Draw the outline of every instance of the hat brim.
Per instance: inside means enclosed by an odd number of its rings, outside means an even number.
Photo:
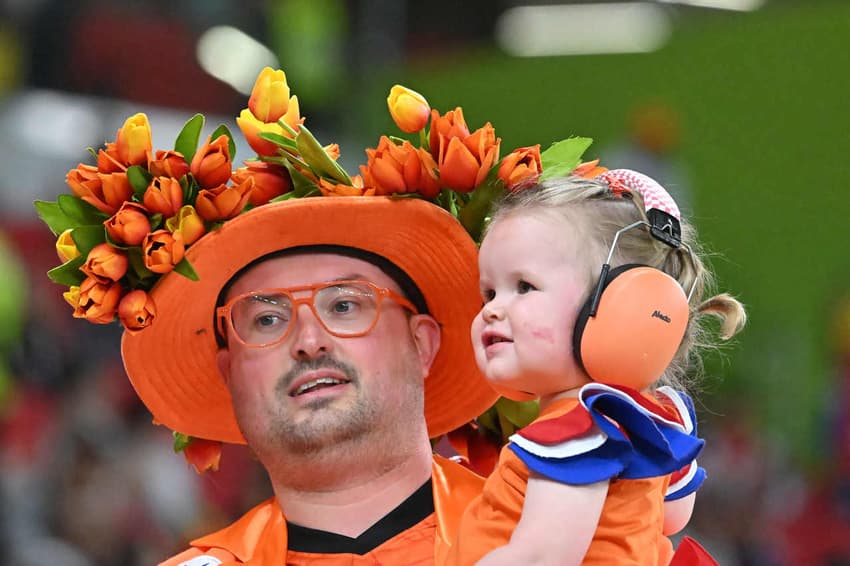
[[[129,379],[156,422],[189,436],[234,443],[245,443],[236,421],[229,392],[216,365],[217,346],[214,329],[214,310],[221,288],[248,263],[271,252],[299,246],[328,244],[358,248],[378,254],[401,268],[417,284],[442,332],[441,345],[425,384],[425,416],[430,437],[438,436],[464,424],[491,406],[498,397],[480,373],[475,362],[468,330],[479,306],[477,247],[456,219],[443,209],[421,199],[395,199],[388,197],[320,197],[296,199],[263,205],[234,218],[194,243],[185,254],[200,278],[194,282],[174,272],[162,277],[150,292],[158,312],[151,326],[135,333],[125,332],[122,341],[122,356]]]

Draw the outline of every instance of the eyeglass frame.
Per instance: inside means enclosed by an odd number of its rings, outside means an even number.
[[[343,338],[355,338],[367,335],[376,327],[382,313],[382,307],[384,299],[391,299],[414,315],[420,314],[418,309],[406,298],[386,287],[381,287],[374,283],[366,280],[346,279],[285,288],[266,288],[243,293],[232,298],[223,305],[216,308],[216,327],[219,334],[226,339],[231,334],[238,343],[248,348],[265,348],[277,345],[284,341],[290,334],[295,325],[298,317],[297,313],[301,304],[307,304],[313,315],[325,332],[332,336]],[[335,332],[328,328],[321,316],[317,313],[314,301],[318,292],[326,288],[349,284],[357,284],[369,286],[376,293],[377,303],[377,308],[374,320],[368,328],[362,332],[352,334]],[[266,344],[258,345],[245,342],[234,328],[232,317],[232,307],[240,300],[254,296],[270,294],[276,294],[287,295],[291,301],[292,317],[286,329],[279,338]],[[293,297],[294,292],[312,291],[310,295],[299,298]],[[230,330],[230,333],[225,332],[225,327]]]

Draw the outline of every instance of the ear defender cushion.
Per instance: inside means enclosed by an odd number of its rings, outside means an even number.
[[[595,318],[589,316],[592,296],[587,301],[579,313],[573,335],[574,354],[589,376],[595,381],[631,387],[639,390],[644,389],[656,381],[670,364],[685,334],[689,315],[689,307],[686,294],[680,284],[671,276],[655,268],[634,264],[627,264],[611,270],[607,275]]]

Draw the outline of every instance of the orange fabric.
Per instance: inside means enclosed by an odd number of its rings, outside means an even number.
[[[664,496],[670,476],[656,478],[633,480],[615,480],[611,482],[600,520],[583,564],[588,565],[667,565],[672,555],[672,542],[662,534]],[[473,564],[491,550],[508,543],[512,532],[520,518],[530,471],[511,449],[503,447],[498,467],[487,480],[482,494],[474,500],[463,516],[456,544],[452,547],[446,564],[453,566],[464,566]],[[576,397],[553,402],[541,414],[538,420],[558,417],[573,409],[578,403]],[[554,512],[551,531],[557,537],[558,525]],[[580,509],[565,511],[580,513]]]
[[[287,531],[284,517],[276,499],[272,498],[258,505],[233,524],[219,531],[192,541],[192,548],[160,564],[160,566],[177,566],[195,557],[210,556],[223,560],[224,564],[250,564],[256,566],[272,566],[314,564],[329,566],[379,564],[429,565],[442,562],[456,537],[460,517],[471,500],[480,493],[485,480],[460,465],[435,455],[432,476],[435,512],[417,524],[364,555],[346,554],[319,554],[287,551]]]

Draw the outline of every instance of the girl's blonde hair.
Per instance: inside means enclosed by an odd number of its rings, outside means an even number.
[[[704,295],[715,285],[714,277],[704,263],[694,227],[683,218],[681,222],[681,241],[692,250],[690,254],[685,247],[674,248],[651,236],[648,229],[635,228],[621,234],[611,261],[611,268],[632,263],[654,267],[672,276],[681,284],[686,293],[693,287],[690,303],[690,317],[684,337],[670,365],[655,383],[683,390],[693,389],[702,371],[701,350],[716,347],[705,327],[705,314],[721,320],[719,337],[726,341],[742,329],[746,321],[744,306],[730,294],[722,293],[703,300]],[[490,218],[490,225],[509,215],[542,212],[571,225],[574,231],[586,239],[577,247],[585,254],[584,267],[587,271],[587,298],[593,292],[616,231],[637,221],[648,222],[643,200],[639,192],[626,193],[622,196],[613,193],[605,181],[576,177],[566,177],[546,181],[530,189],[508,194],[496,204]]]

